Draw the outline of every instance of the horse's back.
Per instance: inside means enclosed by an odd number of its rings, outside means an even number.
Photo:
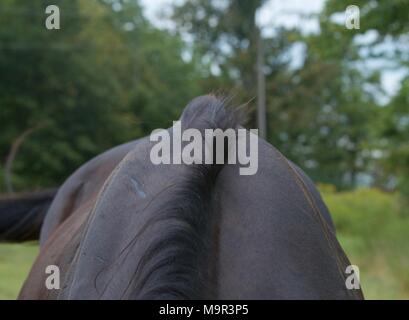
[[[103,153],[88,161],[74,172],[64,183],[60,188],[50,207],[44,220],[40,236],[40,244],[43,245],[54,231],[73,213],[85,202],[96,198],[100,190],[108,177],[114,169],[123,158],[138,142],[138,139],[115,147]]]
[[[345,268],[350,264],[336,239],[329,214],[313,184],[305,179],[304,173],[266,142],[259,140],[259,162],[258,172],[252,176],[239,176],[237,166],[225,166],[219,175],[216,191],[220,218],[218,230],[219,251],[217,257],[218,274],[217,285],[218,298],[227,299],[343,299],[360,297],[362,293],[348,290],[345,285]]]

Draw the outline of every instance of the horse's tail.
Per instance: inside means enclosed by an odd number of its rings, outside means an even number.
[[[177,187],[170,190],[168,194],[157,198],[153,218],[148,224],[155,223],[165,223],[164,232],[156,235],[152,240],[151,244],[140,261],[136,272],[137,278],[133,286],[133,298],[140,299],[200,299],[212,296],[212,291],[210,283],[214,277],[209,255],[214,237],[217,221],[213,202],[216,179],[227,158],[228,147],[221,150],[224,154],[216,155],[221,149],[215,149],[216,143],[213,143],[213,160],[211,164],[197,164],[189,165],[185,176],[178,178]],[[210,95],[199,97],[190,102],[183,112],[181,119],[182,129],[198,129],[203,134],[205,129],[237,130],[242,120],[242,113],[239,108],[230,108],[226,106],[226,99],[221,99]],[[220,164],[216,164],[215,159],[222,156],[225,161]]]
[[[0,242],[20,242],[34,240],[38,240],[42,224],[48,209],[56,193],[56,189],[41,191],[12,195],[0,196]]]

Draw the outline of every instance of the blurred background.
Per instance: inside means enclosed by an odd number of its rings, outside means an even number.
[[[171,126],[189,100],[196,96],[210,92],[234,92],[237,101],[249,102],[250,111],[249,128],[262,127],[267,140],[306,171],[317,184],[335,220],[339,240],[351,261],[359,267],[364,295],[370,299],[409,299],[409,0],[372,1],[320,0],[177,0],[1,0],[0,9],[0,191],[2,195],[57,187],[77,168],[89,159],[115,145],[147,135],[154,129]],[[0,298],[15,298],[38,251],[37,243],[22,244],[0,244]],[[45,25],[47,5],[57,5],[60,10],[60,30],[48,30]],[[360,10],[359,29],[348,29],[345,24],[347,5],[356,5]]]

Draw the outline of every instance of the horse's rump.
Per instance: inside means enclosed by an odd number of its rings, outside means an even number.
[[[55,230],[45,243],[22,292],[21,298],[44,297],[66,299],[241,299],[314,298],[341,299],[362,297],[360,291],[346,290],[344,271],[349,262],[336,240],[330,216],[318,193],[303,172],[262,139],[258,140],[259,155],[258,172],[252,176],[239,176],[239,165],[153,165],[150,158],[151,143],[146,137],[134,145],[110,171],[89,198],[83,199],[72,213]],[[203,96],[192,101],[182,115],[182,127],[203,130],[207,128],[239,128],[239,123],[234,111],[226,109],[223,101],[211,96]],[[48,264],[62,263],[62,288],[50,295],[41,288],[31,295],[30,288],[40,286],[44,278],[42,269]]]

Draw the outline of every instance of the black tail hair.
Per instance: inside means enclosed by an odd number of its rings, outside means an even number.
[[[5,195],[0,197],[0,242],[21,242],[33,240],[38,240],[42,224],[48,209],[57,191],[55,188],[51,190],[47,190],[13,195]]]
[[[215,182],[222,165],[195,164],[189,166],[188,174],[184,177],[179,177],[176,186],[161,194],[156,200],[154,210],[155,214],[146,224],[159,223],[165,223],[166,231],[156,236],[138,264],[134,276],[127,289],[129,297],[139,299],[196,299],[209,298],[210,294],[208,284],[210,275],[206,267],[211,240],[214,230],[215,213],[212,209],[212,201]],[[237,110],[226,106],[227,99],[221,99],[211,95],[199,97],[190,102],[183,112],[181,119],[183,128],[211,129],[239,128],[241,116]]]

